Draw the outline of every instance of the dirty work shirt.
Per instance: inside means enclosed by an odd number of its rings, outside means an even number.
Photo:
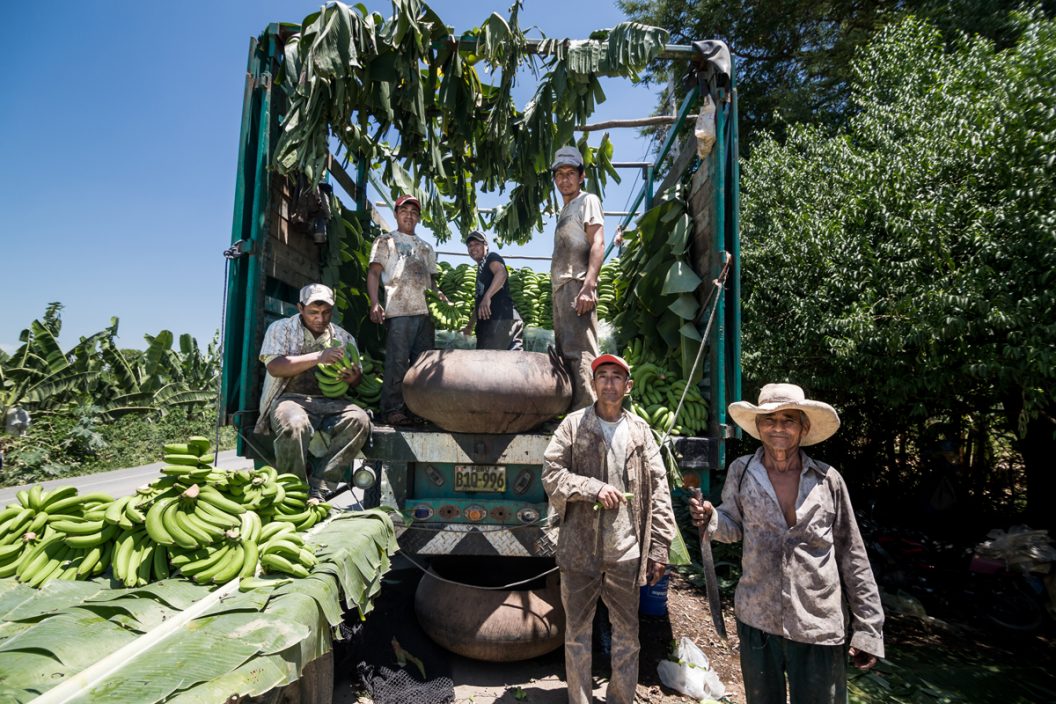
[[[578,281],[581,287],[586,276],[589,260],[590,246],[585,229],[587,225],[604,225],[604,217],[600,199],[594,194],[583,191],[562,208],[557,224],[551,268],[551,279],[554,290],[571,282]]]
[[[278,356],[297,355],[323,350],[331,346],[333,340],[337,340],[343,344],[356,343],[352,335],[337,325],[331,324],[319,337],[315,337],[302,323],[299,313],[292,316],[276,321],[270,325],[266,331],[258,358],[265,366]],[[259,434],[267,434],[270,429],[268,418],[279,396],[287,391],[292,378],[276,377],[266,371],[260,405],[260,412],[254,431]]]
[[[567,415],[555,432],[545,452],[542,481],[552,508],[560,520],[557,554],[557,563],[561,568],[583,566],[596,562],[601,556],[597,550],[601,511],[593,511],[593,505],[608,475],[608,447],[593,405]],[[667,562],[670,543],[674,536],[675,525],[665,468],[648,425],[634,414],[624,412],[623,422],[626,426],[627,440],[623,455],[625,491],[635,494],[629,503],[629,517],[641,558],[647,557],[662,563]],[[647,560],[640,559],[637,582],[639,586],[647,582]]]
[[[796,505],[796,524],[788,528],[762,460],[762,448],[753,455],[742,456],[731,464],[724,485],[721,505],[713,512],[709,528],[717,540],[728,543],[743,540],[742,575],[735,592],[735,609],[738,620],[756,629],[801,643],[828,646],[842,645],[846,641],[847,623],[843,607],[844,597],[848,603],[851,635],[850,645],[883,659],[884,651],[882,628],[884,617],[877,588],[844,481],[835,469],[801,452],[802,469]]]
[[[593,403],[595,399],[591,382],[590,364],[599,353],[596,308],[587,315],[579,316],[574,309],[575,300],[585,280],[589,262],[590,246],[585,229],[587,225],[603,225],[604,218],[600,199],[594,194],[582,192],[562,208],[556,229],[551,267],[552,301],[552,317],[557,351],[564,358],[572,376],[573,388],[572,410],[583,408]]]
[[[382,265],[381,279],[385,292],[384,310],[386,318],[415,315],[428,315],[429,311],[424,291],[432,288],[432,278],[437,272],[436,256],[432,247],[417,236],[395,231],[379,236],[372,245],[370,263],[378,263]]]

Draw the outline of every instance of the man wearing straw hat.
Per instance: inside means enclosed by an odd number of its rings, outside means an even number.
[[[787,691],[793,704],[846,703],[846,654],[859,669],[868,670],[884,655],[882,628],[884,617],[877,588],[843,478],[835,469],[810,457],[800,448],[818,443],[832,436],[841,424],[835,410],[826,403],[806,399],[802,388],[791,384],[768,384],[762,388],[757,405],[742,401],[729,405],[730,416],[746,432],[763,443],[756,453],[738,458],[729,467],[719,506],[690,499],[690,513],[697,527],[706,525],[715,539],[724,542],[743,541],[742,574],[734,595],[742,672],[748,704],[785,704]]]

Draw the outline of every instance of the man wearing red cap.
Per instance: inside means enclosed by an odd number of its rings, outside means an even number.
[[[670,545],[676,531],[665,467],[648,424],[623,408],[623,401],[633,385],[626,360],[607,354],[596,357],[590,366],[596,403],[567,415],[555,433],[545,453],[542,482],[561,525],[556,559],[560,569],[562,601],[566,615],[565,658],[569,704],[587,704],[592,701],[591,670],[592,622],[599,596],[608,608],[612,627],[611,676],[606,693],[607,704],[633,704],[637,682],[639,653],[638,616],[640,585],[656,583],[664,574]]]
[[[367,289],[371,307],[370,318],[373,322],[386,325],[386,356],[380,405],[384,422],[391,425],[407,425],[417,421],[405,408],[402,395],[402,380],[407,370],[420,353],[434,347],[435,333],[425,295],[427,289],[435,290],[442,299],[447,300],[437,289],[435,279],[437,272],[436,256],[433,248],[414,233],[420,218],[420,202],[412,195],[403,195],[396,200],[394,208],[397,230],[379,236],[372,245],[367,280]],[[379,283],[384,284],[385,302],[383,307],[379,298]]]

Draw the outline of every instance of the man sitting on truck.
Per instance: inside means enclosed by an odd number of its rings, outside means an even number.
[[[370,302],[370,320],[386,326],[386,355],[380,404],[384,423],[391,425],[411,425],[422,421],[406,410],[402,395],[402,380],[408,369],[422,352],[435,347],[435,333],[425,294],[425,290],[434,290],[442,300],[448,300],[436,287],[437,264],[434,249],[414,233],[421,216],[419,200],[412,195],[402,195],[396,200],[394,208],[398,229],[380,236],[373,242],[367,280],[367,289]],[[383,307],[379,299],[379,282],[384,284],[385,302]]]
[[[640,585],[658,583],[665,571],[669,548],[676,531],[665,467],[649,426],[634,414],[623,410],[622,402],[633,386],[627,361],[606,353],[591,362],[592,384],[598,401],[586,408],[571,413],[561,422],[546,451],[542,478],[551,506],[561,520],[556,560],[560,569],[562,602],[566,617],[565,648],[566,678],[569,704],[587,704],[592,701],[591,670],[592,622],[599,595],[607,607],[612,627],[611,674],[606,696],[607,704],[631,704],[635,698],[639,659],[638,620]]]
[[[469,321],[463,332],[468,335],[476,329],[476,349],[523,350],[523,322],[515,307],[509,290],[507,269],[503,258],[496,252],[489,252],[487,239],[481,232],[474,230],[466,238],[466,245],[469,254],[478,267],[474,308]]]
[[[346,344],[356,345],[355,340],[348,332],[331,322],[334,302],[334,292],[323,284],[309,284],[302,288],[299,295],[298,314],[272,323],[266,331],[259,358],[267,366],[256,433],[274,433],[275,464],[278,471],[294,473],[308,482],[312,493],[317,496],[324,489],[324,478],[340,478],[365,443],[370,433],[370,420],[365,411],[347,398],[328,398],[322,393],[315,375],[319,364],[332,364],[345,357]],[[363,374],[357,365],[340,373],[341,379],[353,387],[360,383]],[[316,458],[318,471],[312,471],[310,456]]]
[[[557,151],[551,168],[555,184],[564,201],[557,224],[551,263],[552,317],[556,347],[569,369],[573,384],[572,411],[589,406],[594,400],[590,366],[599,353],[596,312],[598,279],[604,255],[604,216],[600,200],[596,195],[582,190],[585,174],[583,159],[577,147],[565,146]]]

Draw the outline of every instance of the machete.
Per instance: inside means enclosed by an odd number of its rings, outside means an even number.
[[[711,540],[707,524],[699,527],[699,537],[701,553],[701,562],[706,582],[707,595],[713,623],[717,632],[724,639],[728,638],[723,617],[720,599],[719,588],[711,546]],[[696,499],[703,502],[702,494],[699,488],[694,488],[693,492]]]

